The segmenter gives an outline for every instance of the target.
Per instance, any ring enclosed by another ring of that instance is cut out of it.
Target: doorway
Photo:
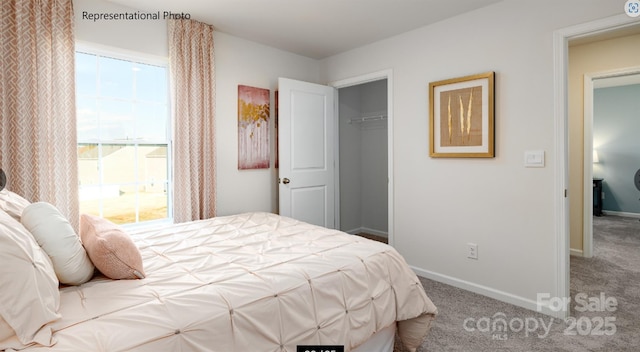
[[[636,84],[640,84],[640,67],[626,68],[584,75],[584,158],[583,162],[584,166],[583,222],[583,256],[589,258],[593,256],[593,206],[594,202],[593,198],[595,194],[592,181],[595,177],[603,177],[601,163],[598,153],[598,149],[602,155],[602,141],[595,140],[594,121],[594,111],[595,107],[594,90],[597,88],[617,87]],[[598,172],[594,171],[596,167]]]
[[[337,128],[338,144],[336,161],[338,165],[336,169],[337,189],[337,225],[340,230],[353,234],[364,233],[384,238],[393,247],[393,169],[392,138],[392,79],[390,69],[333,83],[330,85],[338,89]]]
[[[570,298],[569,281],[569,204],[567,191],[569,186],[568,171],[568,146],[567,83],[568,41],[607,33],[627,29],[636,23],[635,19],[625,15],[618,15],[603,19],[562,29],[554,32],[554,105],[556,149],[556,180],[555,187],[557,191],[555,200],[556,218],[556,232],[555,259],[556,273],[555,282],[556,292],[551,293],[556,297]],[[565,318],[569,316],[568,302],[566,308],[551,312],[556,318]]]
[[[388,179],[387,102],[387,80],[383,79],[338,89],[339,146],[340,221],[339,229],[352,234],[368,234],[388,239]]]

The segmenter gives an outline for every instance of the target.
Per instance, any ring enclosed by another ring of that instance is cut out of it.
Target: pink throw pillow
[[[106,276],[112,279],[142,279],[145,277],[141,255],[135,244],[130,237],[115,224],[105,219],[98,217],[85,214],[82,214],[80,221],[80,235],[85,248],[91,260],[97,269]]]

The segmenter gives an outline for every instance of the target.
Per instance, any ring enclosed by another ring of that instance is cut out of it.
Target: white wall
[[[277,212],[277,171],[274,167],[275,158],[274,151],[275,140],[274,121],[275,112],[274,93],[277,88],[277,77],[285,77],[317,83],[319,79],[319,61],[265,46],[216,31],[214,35],[214,47],[216,78],[216,103],[217,195],[217,215],[225,215],[249,211]],[[137,20],[129,21],[121,20],[93,21],[82,18],[82,12],[123,12],[131,9],[100,0],[74,0],[76,40],[106,46],[168,58],[168,40],[166,20]],[[241,171],[237,169],[237,88],[239,84],[271,89],[271,165],[269,169]]]
[[[555,260],[555,232],[558,215],[554,213],[556,171],[553,160],[557,147],[554,142],[553,69],[553,31],[581,23],[621,13],[624,1],[545,0],[541,1],[506,1],[323,60],[322,74],[325,81],[335,81],[386,69],[393,69],[394,125],[394,230],[395,246],[412,266],[421,274],[531,308],[535,307],[536,293],[557,293],[557,276]],[[496,71],[496,157],[491,159],[433,159],[428,157],[428,82],[479,73]],[[524,151],[539,149],[546,152],[546,168],[523,168]],[[478,243],[479,260],[466,259],[466,242]]]
[[[284,77],[317,83],[319,78],[319,65],[317,61],[234,37],[217,31],[214,35],[216,75],[216,106],[217,192],[217,215],[226,215],[250,211],[258,211],[277,212],[277,171],[274,167],[275,158],[274,151],[275,142],[274,119],[275,110],[274,93],[277,88],[277,77]],[[237,170],[238,151],[237,128],[237,85],[245,85],[271,89],[271,117],[270,121],[271,135],[271,168],[258,170]]]
[[[95,21],[88,19],[83,19],[82,15],[84,11],[89,13],[100,12],[122,12],[131,11],[131,9],[102,0],[74,0],[75,29],[76,41],[80,41],[114,47],[162,57],[168,57],[168,41],[166,20],[103,20]]]

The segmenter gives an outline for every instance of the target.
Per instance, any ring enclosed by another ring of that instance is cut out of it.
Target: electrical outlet
[[[467,256],[468,258],[477,260],[478,258],[478,245],[474,243],[467,243]]]

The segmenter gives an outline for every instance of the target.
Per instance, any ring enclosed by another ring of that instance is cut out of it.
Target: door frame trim
[[[387,119],[388,139],[387,143],[388,163],[388,244],[394,246],[394,209],[393,150],[393,69],[387,69],[340,80],[328,83],[328,85],[338,89],[385,79],[387,80]],[[335,105],[336,103],[335,124],[335,130],[334,137],[336,147],[334,151],[336,164],[335,169],[335,203],[336,201],[335,212],[336,226],[339,230],[340,213],[339,180],[339,117],[338,108],[339,102],[336,94]]]

